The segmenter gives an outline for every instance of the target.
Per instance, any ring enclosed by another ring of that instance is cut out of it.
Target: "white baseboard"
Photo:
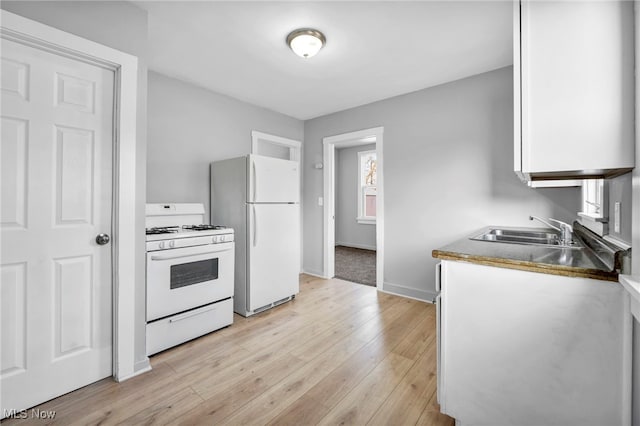
[[[307,269],[303,269],[301,273],[324,279],[328,279],[320,272],[319,272],[312,270]]]
[[[407,287],[401,285],[384,282],[382,292],[388,293],[421,301],[425,302],[432,303],[437,295],[437,292],[433,291],[434,292]]]
[[[134,372],[126,376],[120,377],[116,376],[115,379],[118,382],[122,382],[152,370],[149,359],[148,357],[143,360],[136,363]]]
[[[375,251],[377,250],[376,246],[372,246],[363,244],[352,243],[340,242],[336,242],[335,245],[338,246],[343,246],[353,248],[363,249]]]

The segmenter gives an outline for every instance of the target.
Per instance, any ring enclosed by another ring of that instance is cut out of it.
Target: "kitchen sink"
[[[583,248],[582,244],[575,240],[570,244],[562,244],[559,234],[552,231],[540,230],[523,230],[496,228],[490,228],[479,235],[469,238],[473,240],[496,242],[529,245],[541,245],[562,248],[572,248],[579,249]]]

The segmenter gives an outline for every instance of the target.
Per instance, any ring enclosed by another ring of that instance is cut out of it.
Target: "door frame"
[[[251,133],[252,136],[251,153],[258,155],[260,142],[269,143],[275,145],[282,146],[289,149],[289,160],[296,161],[300,163],[302,142],[300,141],[269,134],[254,130]]]
[[[136,57],[12,13],[0,9],[0,37],[25,45],[114,71],[113,185],[112,204],[112,302],[113,376],[118,382],[142,373],[135,371],[135,257],[135,244],[138,234],[135,223],[136,213],[136,200],[135,185],[130,185],[136,178],[137,83],[138,61]],[[150,367],[142,370],[147,371]]]
[[[384,272],[384,184],[383,139],[384,127],[373,128],[356,131],[323,138],[323,169],[324,195],[323,224],[324,231],[323,246],[324,250],[323,261],[323,274],[325,279],[333,278],[335,274],[335,166],[335,154],[336,148],[341,148],[376,143],[377,168],[376,223],[376,286],[377,290],[383,290]]]

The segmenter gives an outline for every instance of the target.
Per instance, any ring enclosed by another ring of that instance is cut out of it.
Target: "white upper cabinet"
[[[575,179],[581,177],[612,177],[630,171],[634,166],[634,14],[632,1],[523,1],[514,3],[514,61],[515,137],[514,152],[516,173],[525,181],[552,179]]]

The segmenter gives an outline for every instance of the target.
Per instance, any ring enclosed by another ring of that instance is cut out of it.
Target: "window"
[[[579,220],[581,224],[600,236],[604,236],[608,234],[608,183],[603,179],[586,179],[582,181],[582,211],[578,212]]]
[[[606,185],[604,179],[588,179],[583,181],[582,190],[582,199],[583,203],[582,208],[582,216],[586,216],[594,220],[601,221],[606,219],[608,212]]]
[[[359,173],[358,174],[358,215],[357,219],[358,223],[362,223],[375,224],[376,218],[376,193],[377,175],[376,171],[377,163],[376,151],[366,151],[358,152]]]

